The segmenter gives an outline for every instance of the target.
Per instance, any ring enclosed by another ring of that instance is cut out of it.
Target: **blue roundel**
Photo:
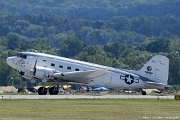
[[[134,77],[133,76],[128,74],[129,75],[125,75],[125,83],[128,84],[132,84],[134,81]]]

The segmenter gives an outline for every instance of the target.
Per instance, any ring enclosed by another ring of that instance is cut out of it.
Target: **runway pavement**
[[[174,96],[159,96],[143,95],[104,95],[100,96],[86,95],[0,95],[0,99],[105,99],[109,98],[114,99],[174,99]]]

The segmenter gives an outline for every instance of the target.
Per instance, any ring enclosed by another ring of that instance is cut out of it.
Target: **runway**
[[[174,99],[174,96],[159,96],[143,95],[103,95],[99,96],[87,95],[0,95],[0,99],[109,99],[107,98],[114,99]]]

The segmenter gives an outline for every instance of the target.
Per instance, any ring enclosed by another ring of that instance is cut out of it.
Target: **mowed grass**
[[[65,120],[82,120],[86,119],[105,120],[116,120],[143,119],[152,119],[159,118],[166,119],[172,117],[170,118],[180,119],[180,101],[172,100],[168,100],[146,99],[54,99],[46,99],[30,100],[26,99],[18,100],[19,99],[14,100],[4,99],[5,100],[0,100],[0,120]]]

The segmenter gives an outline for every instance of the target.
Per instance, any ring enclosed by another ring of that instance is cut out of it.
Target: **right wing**
[[[90,70],[88,71],[75,71],[71,72],[57,73],[53,74],[54,77],[61,80],[68,82],[72,82],[81,83],[87,84],[93,81],[93,78],[95,78],[103,75],[109,72],[106,70]]]

